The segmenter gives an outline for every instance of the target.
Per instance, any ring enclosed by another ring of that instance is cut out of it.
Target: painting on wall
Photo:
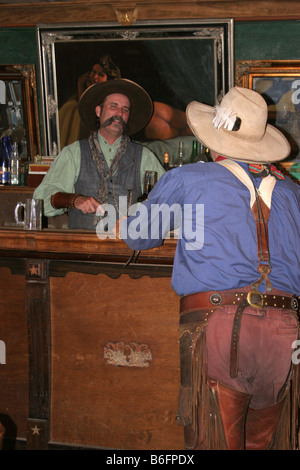
[[[266,101],[268,106],[268,122],[278,128],[287,138],[291,146],[291,152],[285,161],[280,164],[287,169],[299,168],[300,156],[300,61],[265,61],[237,61],[236,66],[235,81],[236,85],[250,88],[260,93]]]
[[[77,110],[78,102],[83,91],[94,82],[117,78],[124,78],[135,81],[145,88],[154,101],[154,115],[149,125],[141,134],[132,137],[139,141],[162,141],[192,134],[186,124],[185,109],[190,101],[197,100],[212,105],[217,104],[233,84],[233,19],[214,20],[179,22],[138,22],[127,28],[117,24],[99,24],[37,25],[37,33],[39,40],[40,73],[43,107],[44,136],[45,146],[49,155],[55,155],[66,145],[85,136],[88,131],[82,127]],[[155,126],[155,118],[168,116],[169,127],[162,133],[162,126]]]

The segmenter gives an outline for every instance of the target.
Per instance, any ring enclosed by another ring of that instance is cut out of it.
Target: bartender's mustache
[[[127,125],[121,116],[113,116],[111,117],[105,121],[104,122],[102,125],[102,127],[107,127],[115,121],[116,121],[120,122],[122,126],[124,131],[127,130]]]

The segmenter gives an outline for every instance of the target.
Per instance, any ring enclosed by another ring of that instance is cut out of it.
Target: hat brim
[[[95,109],[104,99],[108,95],[116,93],[124,94],[130,101],[130,113],[127,125],[127,131],[128,135],[133,135],[141,131],[149,122],[153,113],[153,103],[148,93],[139,85],[127,79],[114,79],[106,82],[94,84],[85,91],[81,97],[78,108],[81,119],[85,124],[89,130],[93,131],[97,129],[97,118],[95,113]]]
[[[278,129],[271,125],[267,124],[264,136],[259,142],[244,140],[238,137],[237,133],[224,130],[222,128],[218,130],[212,123],[215,113],[215,108],[195,101],[193,101],[186,107],[187,122],[194,135],[208,148],[225,157],[244,162],[252,162],[269,163],[279,161],[284,159],[290,154],[291,148],[289,142],[285,137]]]

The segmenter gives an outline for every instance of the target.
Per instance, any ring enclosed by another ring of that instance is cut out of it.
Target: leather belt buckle
[[[247,296],[247,300],[250,306],[254,308],[261,309],[263,306],[263,301],[264,299],[263,294],[256,290],[252,290],[248,292]]]

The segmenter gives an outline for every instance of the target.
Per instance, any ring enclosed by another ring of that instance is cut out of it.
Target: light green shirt
[[[55,159],[40,185],[34,190],[33,199],[43,199],[44,203],[44,214],[49,217],[64,214],[64,209],[54,209],[50,201],[52,194],[58,192],[75,193],[75,184],[79,175],[81,158],[80,142],[77,141],[65,147]],[[143,184],[145,171],[156,171],[159,179],[165,171],[160,162],[153,152],[147,148],[143,147],[140,170],[142,189],[143,193]],[[109,167],[113,159],[120,142],[121,137],[111,145],[98,133],[99,140],[103,154]]]

